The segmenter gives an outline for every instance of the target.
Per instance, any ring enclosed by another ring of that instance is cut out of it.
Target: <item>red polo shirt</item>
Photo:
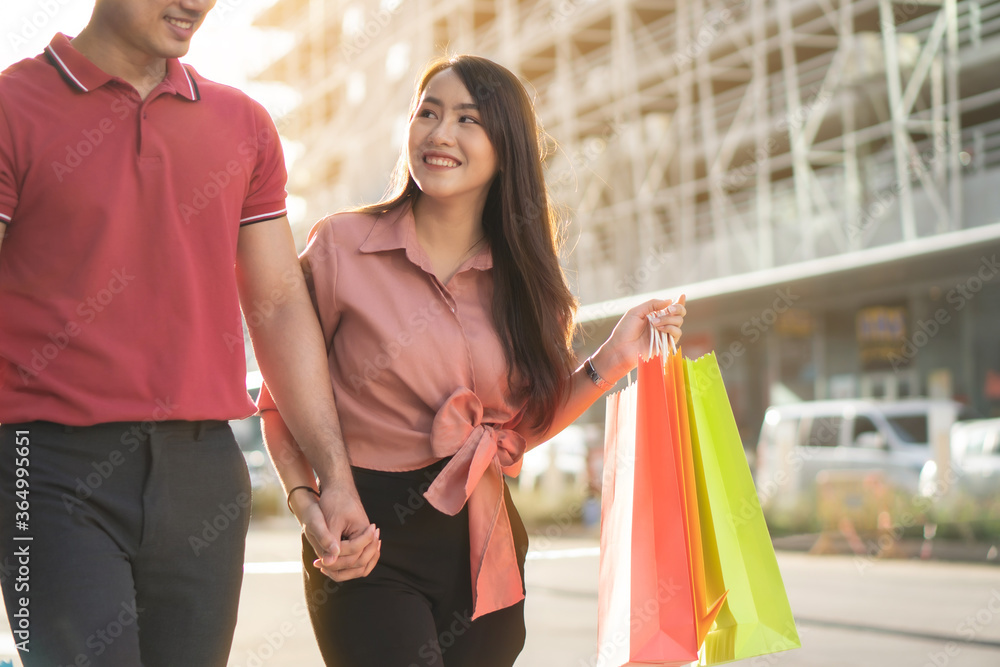
[[[0,424],[43,419],[76,426],[113,421],[229,419],[243,417],[255,411],[245,389],[245,353],[234,267],[240,226],[284,216],[286,174],[277,131],[265,110],[241,92],[206,80],[174,59],[167,62],[167,76],[144,101],[129,83],[108,75],[72,47],[60,33],[38,57],[19,62],[0,74],[0,231],[8,232],[0,250]]]

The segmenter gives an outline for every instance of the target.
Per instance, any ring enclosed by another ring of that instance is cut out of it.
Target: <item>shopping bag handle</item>
[[[674,354],[678,353],[673,337],[667,333],[661,332],[654,326],[653,319],[656,313],[650,313],[646,315],[650,326],[650,347],[647,355],[647,359],[651,358],[655,355],[663,357],[668,349],[668,340],[669,342],[669,350]]]

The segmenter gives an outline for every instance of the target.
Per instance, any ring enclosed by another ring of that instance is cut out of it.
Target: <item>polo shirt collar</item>
[[[173,89],[172,92],[192,101],[200,100],[200,93],[194,76],[187,66],[182,65],[179,60],[175,58],[167,59],[166,65],[167,69],[164,81]]]
[[[98,67],[72,46],[70,38],[61,33],[57,33],[45,49],[45,54],[69,85],[81,92],[89,92],[98,88],[115,78]],[[193,101],[201,98],[193,75],[176,58],[166,60],[167,71],[164,81],[172,92]]]
[[[402,249],[406,252],[407,258],[413,263],[428,272],[432,273],[426,253],[416,238],[415,221],[411,203],[405,203],[396,209],[380,215],[368,236],[358,249],[363,253],[371,253]],[[485,244],[463,267],[486,270],[493,267],[492,254],[489,244]]]

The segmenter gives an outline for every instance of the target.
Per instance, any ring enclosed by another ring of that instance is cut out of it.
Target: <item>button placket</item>
[[[438,292],[453,315],[456,315],[456,321],[457,319],[457,303],[448,287],[443,284],[435,275],[429,274]]]
[[[139,139],[138,154],[140,165],[147,167],[157,167],[161,165],[162,159],[160,155],[147,153],[148,140],[152,131],[149,119],[149,109],[151,104],[165,92],[161,90],[155,90],[146,99],[141,101],[137,110],[136,119],[138,126]]]
[[[470,379],[470,387],[473,392],[477,392],[477,386],[475,368],[471,346],[466,330],[458,314],[458,302],[453,295],[457,295],[464,291],[463,281],[463,274],[460,273],[455,275],[450,283],[454,286],[448,293],[457,325],[465,347],[468,372],[468,376]]]

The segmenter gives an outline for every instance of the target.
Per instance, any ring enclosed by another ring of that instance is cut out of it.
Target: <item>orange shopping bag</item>
[[[716,600],[708,600],[691,446],[682,366],[664,363],[664,354],[660,350],[638,363],[637,382],[608,398],[602,507],[597,666],[620,667],[627,665],[682,665],[698,660],[698,652],[725,598],[725,592]]]

